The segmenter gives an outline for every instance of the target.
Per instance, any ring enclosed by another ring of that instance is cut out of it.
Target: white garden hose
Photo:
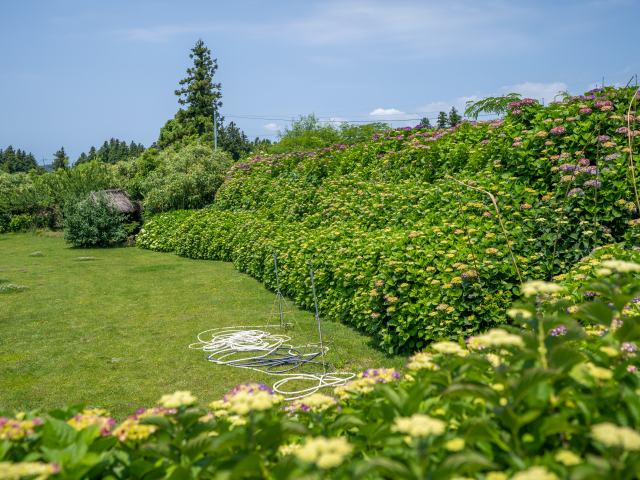
[[[290,341],[291,337],[255,329],[251,326],[234,326],[207,330],[198,334],[198,343],[191,344],[189,348],[202,350],[208,354],[207,359],[214,363],[253,370],[271,375],[286,377],[274,383],[273,390],[282,395],[289,401],[305,397],[314,393],[322,388],[342,386],[355,377],[355,374],[334,372],[333,366],[324,363],[324,356],[330,347],[311,344],[295,347],[286,343]],[[292,391],[281,389],[286,383],[294,380],[313,381],[315,385],[307,389]],[[304,365],[321,365],[324,373],[315,373],[303,370]],[[299,367],[301,373],[286,373]],[[248,353],[256,353],[252,356],[237,356]],[[211,339],[205,339],[206,334],[211,334]],[[321,357],[323,361],[316,361],[316,357]],[[310,348],[311,353],[302,353]],[[267,325],[268,328],[275,327]]]

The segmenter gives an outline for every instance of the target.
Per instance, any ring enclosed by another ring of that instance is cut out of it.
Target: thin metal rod
[[[559,220],[555,239],[551,265],[550,264],[549,281],[553,278],[556,253],[558,240],[560,235],[561,223],[564,219],[564,209],[569,191],[575,178],[575,170],[578,166],[578,161],[582,158],[587,147],[596,130],[600,128],[603,118],[590,134],[581,151],[575,153],[576,157],[576,160],[574,164],[571,177],[566,189],[561,208],[561,215]]]
[[[523,283],[518,267],[515,257],[511,248],[510,242],[508,238],[507,233],[504,227],[500,213],[494,196],[490,193],[486,191],[481,189],[464,183],[456,179],[450,175],[445,175],[445,178],[449,178],[458,183],[468,188],[482,192],[486,194],[490,197],[496,211],[501,228],[508,248],[515,268],[519,279],[521,284]]]
[[[322,355],[323,361],[323,370],[324,368],[324,347],[322,333],[321,324],[315,288],[314,276],[311,261],[309,258],[308,262],[310,270],[310,275],[312,283],[312,287],[316,316],[318,327]]]
[[[274,259],[275,272],[277,285],[277,291],[276,293],[278,298],[279,304],[279,309],[281,324],[282,328],[284,325],[283,313],[282,304],[282,295],[280,289],[277,262],[276,250],[274,247],[273,251]]]
[[[217,151],[217,120],[216,109],[214,109],[214,151],[218,152]]]
[[[632,129],[635,127],[635,113],[634,116],[634,123],[633,128],[630,121],[631,109],[633,105],[636,100],[636,96],[634,96],[638,94],[638,88],[636,85],[636,90],[633,95],[632,95],[627,114],[627,121],[629,132],[627,132],[629,147],[629,164],[627,172],[627,179],[628,177],[628,170],[631,170],[636,201],[636,205],[640,213],[640,200],[637,189],[635,174],[635,170],[633,158],[633,147],[634,133]]]
[[[470,236],[469,230],[467,226],[466,219],[462,206],[459,190],[457,183],[453,183],[456,189],[456,196],[457,196],[460,209],[460,213],[462,217],[464,225],[469,246],[470,246],[477,278],[478,282],[480,279],[479,274],[479,270],[477,266],[476,258],[475,253],[472,242]]]

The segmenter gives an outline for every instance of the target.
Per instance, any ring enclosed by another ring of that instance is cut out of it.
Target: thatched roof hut
[[[112,190],[105,190],[101,192],[105,194],[110,200],[110,203],[113,205],[122,213],[130,214],[140,210],[140,205],[137,201],[134,205],[127,197],[122,189],[114,189]],[[96,192],[92,191],[90,195],[92,199],[96,200]]]

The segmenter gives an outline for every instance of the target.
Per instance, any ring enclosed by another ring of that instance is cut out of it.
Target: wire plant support
[[[315,311],[314,322],[305,345],[296,346],[290,345],[291,336],[255,329],[259,328],[278,328],[287,329],[295,324],[300,332],[303,332],[281,291],[277,267],[277,256],[274,248],[274,267],[276,275],[276,297],[267,324],[259,327],[247,326],[239,326],[216,328],[204,331],[198,334],[198,342],[190,345],[189,348],[203,350],[207,355],[207,360],[213,363],[252,370],[265,374],[283,377],[272,385],[274,391],[285,396],[286,400],[291,401],[316,393],[322,388],[343,386],[356,374],[336,372],[334,366],[327,363],[325,357],[333,342],[324,340],[320,318],[312,266],[309,260]],[[286,390],[283,385],[293,381],[301,382],[312,383],[311,387],[294,390]],[[310,343],[311,337],[317,329],[320,343]],[[294,323],[287,323],[284,318],[284,314],[291,314]],[[279,317],[279,322],[270,323],[273,317]],[[334,348],[341,361],[338,351]]]

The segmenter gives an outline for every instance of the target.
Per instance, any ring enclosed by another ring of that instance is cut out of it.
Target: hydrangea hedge
[[[322,313],[366,330],[391,351],[420,348],[433,340],[458,340],[506,321],[505,310],[520,294],[519,281],[561,275],[598,245],[625,240],[638,209],[628,162],[635,134],[635,90],[606,88],[544,107],[529,98],[512,105],[507,119],[483,122],[465,122],[448,129],[410,127],[390,131],[358,146],[337,145],[317,151],[254,158],[233,167],[211,208],[189,214],[173,211],[150,220],[138,236],[138,246],[196,258],[226,260],[270,286],[274,287],[273,248],[278,250],[283,291],[308,308],[312,305],[307,259],[312,259]],[[494,196],[499,214],[487,192]]]
[[[609,478],[634,480],[640,470],[640,384],[636,343],[640,338],[640,309],[631,300],[640,296],[639,264],[605,259],[596,279],[580,291],[600,293],[573,309],[574,303],[562,298],[568,287],[536,280],[522,285],[524,301],[508,311],[517,326],[503,327],[468,339],[468,344],[445,341],[432,343],[427,350],[410,357],[405,372],[372,368],[345,386],[294,401],[287,405],[264,384],[241,384],[206,408],[188,391],[162,396],[157,407],[142,408],[118,424],[103,409],[74,405],[48,412],[0,412],[0,479],[196,479],[268,478],[273,479],[411,479],[540,480]],[[601,327],[597,335],[581,326],[585,322],[595,322]]]

